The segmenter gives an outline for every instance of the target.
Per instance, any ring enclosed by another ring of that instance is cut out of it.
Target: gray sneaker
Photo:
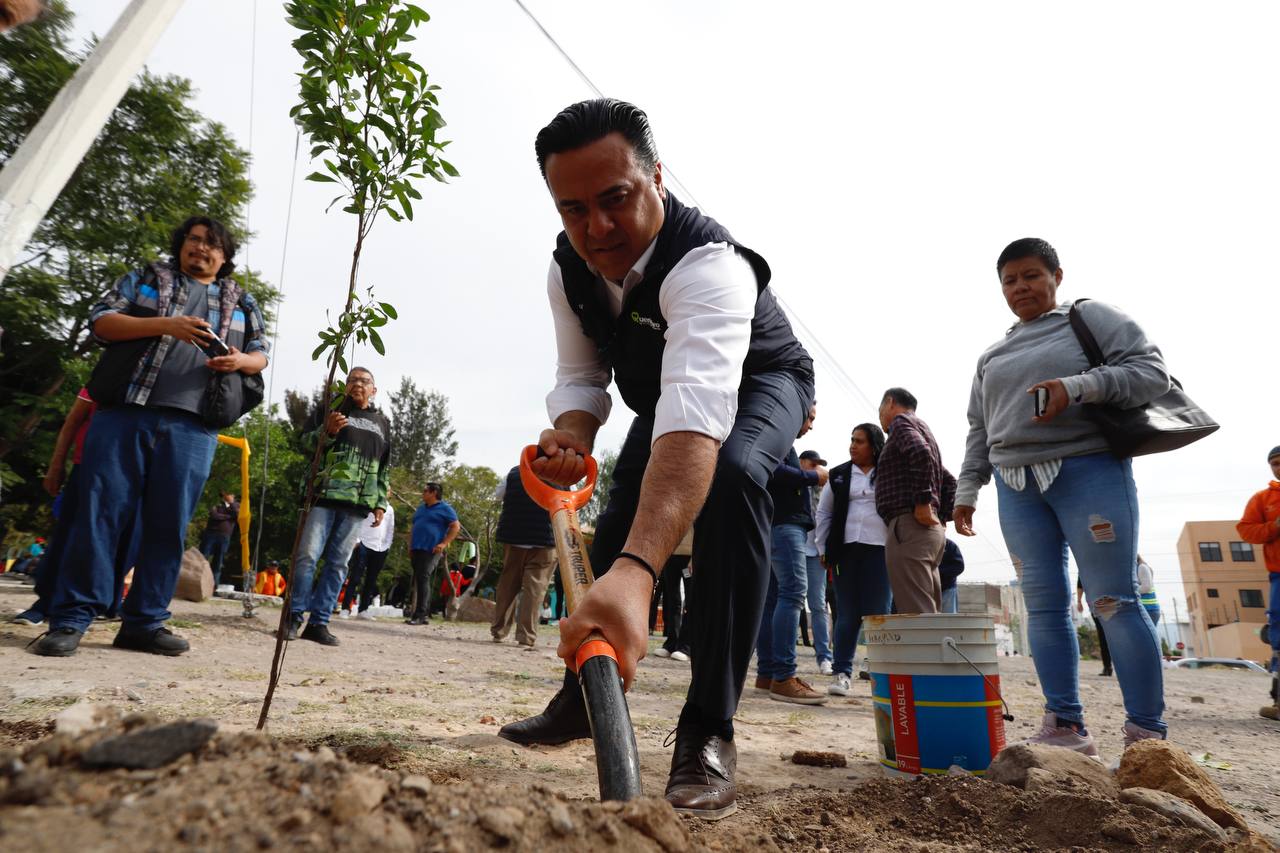
[[[1066,748],[1100,760],[1098,751],[1091,735],[1085,730],[1084,735],[1069,725],[1060,725],[1057,716],[1049,711],[1043,717],[1042,726],[1039,732],[1021,743],[1038,744]]]
[[[850,674],[844,673],[835,674],[827,692],[831,695],[844,696],[850,695],[852,691]]]
[[[1159,732],[1145,729],[1127,721],[1123,726],[1124,740],[1124,749],[1141,740],[1150,739],[1164,739],[1165,736]]]

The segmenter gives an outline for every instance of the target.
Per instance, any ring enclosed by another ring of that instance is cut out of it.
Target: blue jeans
[[[827,574],[818,557],[806,555],[807,585],[807,597],[816,663],[829,662],[833,659],[830,644],[830,622],[826,600]]]
[[[1106,452],[1064,459],[1061,470],[1047,492],[1041,494],[1033,477],[1020,492],[1010,488],[996,475],[1000,522],[1008,550],[1020,577],[1028,613],[1028,633],[1034,661],[1046,702],[1046,710],[1065,720],[1084,724],[1078,677],[1079,648],[1070,613],[1072,589],[1068,576],[1067,547],[1074,554],[1089,607],[1104,625],[1128,720],[1143,729],[1166,733],[1160,648],[1154,625],[1138,599],[1136,557],[1139,517],[1131,460],[1118,460]]]
[[[209,561],[214,581],[215,587],[219,584],[222,564],[230,542],[230,535],[219,534],[206,531],[202,536],[200,550]]]
[[[891,606],[891,589],[886,566],[884,546],[861,543],[845,543],[835,558],[835,579],[837,614],[834,635],[834,650],[833,673],[852,675],[856,645],[864,616],[889,613]]]
[[[942,604],[940,612],[945,613],[958,613],[958,586],[954,586],[942,590]]]
[[[777,582],[777,597],[772,617],[774,673],[771,677],[778,681],[793,678],[796,673],[796,646],[801,612],[805,602],[807,586],[807,567],[804,553],[806,532],[802,526],[795,524],[782,524],[771,527],[771,571]]]
[[[124,630],[142,632],[160,628],[170,615],[168,608],[176,586],[189,523],[208,476],[216,447],[216,432],[204,426],[196,416],[177,410],[126,405],[98,411],[87,436],[77,489],[75,510],[57,570],[49,617],[51,629],[68,627],[84,632],[97,614],[109,610],[118,591],[117,565],[129,556],[131,540],[137,545],[134,579],[121,611]]]
[[[290,609],[293,621],[301,622],[304,612],[310,612],[309,624],[321,626],[327,625],[346,577],[347,565],[358,539],[360,528],[367,516],[366,512],[355,513],[324,506],[316,506],[310,511],[303,531],[293,577],[293,589]],[[325,563],[319,572],[319,578],[315,580],[317,562],[322,559]]]
[[[1270,599],[1267,613],[1268,619],[1268,633],[1272,652],[1271,671],[1280,671],[1280,572],[1269,572],[1270,578]]]

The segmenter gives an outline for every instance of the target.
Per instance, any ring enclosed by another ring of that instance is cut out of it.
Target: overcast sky
[[[961,468],[966,405],[976,358],[1014,322],[1001,295],[993,261],[1010,239],[1039,235],[1057,246],[1065,272],[1061,298],[1088,296],[1116,304],[1136,318],[1162,348],[1172,371],[1224,428],[1192,448],[1135,462],[1142,512],[1141,550],[1156,567],[1159,594],[1167,609],[1180,590],[1175,542],[1184,520],[1237,518],[1249,495],[1267,482],[1266,451],[1279,443],[1276,244],[1280,175],[1277,113],[1279,5],[1264,2],[904,3],[610,2],[527,0],[532,11],[604,93],[636,102],[650,114],[662,160],[682,189],[772,263],[775,286],[818,359],[819,423],[801,445],[843,462],[851,426],[875,417],[864,401],[897,384],[915,392],[953,473]],[[592,94],[512,0],[422,0],[434,19],[420,29],[415,54],[439,85],[451,160],[463,174],[449,185],[427,185],[414,223],[380,222],[362,260],[363,276],[401,315],[384,333],[388,355],[362,354],[386,395],[404,376],[449,395],[462,461],[505,470],[547,422],[543,400],[555,368],[544,278],[559,221],[533,160],[533,136],[561,107]],[[188,0],[149,62],[153,71],[185,75],[199,88],[197,107],[252,150],[255,189],[247,261],[285,289],[274,368],[274,394],[318,384],[322,369],[308,360],[327,308],[341,305],[354,230],[350,215],[323,212],[330,188],[298,180],[287,252],[282,260],[295,134],[287,113],[295,98],[297,64],[279,2]],[[960,541],[970,566],[961,580],[1006,581],[1011,575],[990,486],[979,497],[977,539]],[[73,0],[81,34],[105,33],[127,0]],[[615,393],[615,416],[600,434],[600,448],[619,446],[630,417]]]

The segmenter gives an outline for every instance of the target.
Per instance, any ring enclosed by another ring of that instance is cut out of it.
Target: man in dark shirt
[[[939,569],[942,595],[942,605],[939,612],[948,613],[958,613],[958,577],[964,570],[964,559],[958,546],[953,540],[947,539],[945,544],[944,553]]]
[[[231,536],[238,517],[240,506],[234,494],[230,492],[222,492],[218,503],[211,509],[201,538],[200,551],[209,561],[213,576],[215,588],[218,584],[223,561],[229,545]]]
[[[945,545],[945,523],[951,518],[957,482],[943,465],[937,443],[927,425],[915,413],[917,399],[903,388],[890,388],[884,394],[879,410],[879,420],[888,437],[877,464],[875,496],[877,511],[888,527],[885,558],[894,601],[899,613],[937,613],[941,606],[941,583],[938,571]]]
[[[807,594],[807,564],[804,552],[807,531],[814,529],[811,488],[825,484],[827,476],[824,468],[809,470],[801,467],[794,446],[775,470],[767,486],[774,505],[771,532],[771,579],[757,642],[757,691],[768,690],[771,699],[798,704],[825,704],[827,695],[815,690],[797,675],[796,639],[800,616]],[[816,417],[816,403],[811,405],[797,437],[802,437],[809,432]]]

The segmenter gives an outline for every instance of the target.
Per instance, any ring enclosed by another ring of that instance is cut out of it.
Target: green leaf
[[[446,174],[452,177],[459,177],[459,173],[455,167],[447,161],[439,159],[440,166]]]
[[[318,346],[313,352],[311,358],[313,361],[317,360],[320,356],[329,346],[328,341]]]
[[[336,183],[337,179],[329,175],[319,172],[314,172],[306,176],[305,180],[317,182],[327,182]]]
[[[371,327],[368,331],[370,342],[379,355],[385,355],[385,351],[383,343],[377,332]]]
[[[398,315],[392,304],[385,302],[380,302],[379,305],[383,312],[392,319],[398,319]]]

